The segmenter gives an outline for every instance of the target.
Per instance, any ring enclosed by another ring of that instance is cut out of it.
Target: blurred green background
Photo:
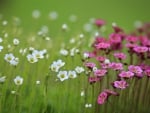
[[[69,15],[73,14],[77,15],[80,20],[81,23],[85,21],[91,17],[100,18],[104,19],[109,23],[114,22],[114,21],[125,28],[132,28],[133,26],[134,21],[139,20],[146,22],[144,21],[149,21],[150,19],[149,8],[150,10],[150,1],[148,0],[0,0],[0,13],[4,14],[6,19],[8,19],[14,16],[20,17],[22,21],[22,25],[27,27],[32,25],[32,21],[31,16],[33,10],[37,9],[41,11],[41,16],[43,23],[47,17],[49,12],[52,11],[57,11],[59,15],[59,21],[62,22],[67,21]]]

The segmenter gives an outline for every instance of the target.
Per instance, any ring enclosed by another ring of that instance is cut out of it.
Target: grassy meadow
[[[89,1],[79,1],[67,0],[63,2],[61,1],[51,1],[47,0],[43,1],[18,1],[20,0],[9,1],[0,0],[0,84],[0,113],[84,113],[149,113],[150,98],[149,94],[150,90],[150,63],[149,65],[150,59],[150,25],[148,22],[150,18],[148,10],[150,6],[146,0],[137,2],[127,0],[126,2],[116,1],[104,2],[106,1]],[[124,5],[128,6],[125,9]]]

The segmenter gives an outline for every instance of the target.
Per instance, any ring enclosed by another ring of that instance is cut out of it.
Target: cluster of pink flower
[[[150,58],[150,24],[148,23],[147,23],[142,26],[134,31],[134,33],[128,34],[124,32],[121,28],[117,26],[113,26],[114,32],[110,34],[108,38],[106,38],[99,36],[96,37],[94,43],[92,44],[93,50],[92,52],[86,52],[87,55],[88,53],[88,57],[84,62],[84,64],[87,69],[89,73],[87,73],[89,83],[92,84],[99,82],[101,82],[106,75],[108,76],[110,71],[116,71],[116,80],[111,82],[110,81],[110,85],[114,86],[110,89],[107,89],[107,88],[98,95],[97,102],[99,104],[104,104],[108,98],[109,96],[113,95],[118,96],[119,94],[115,89],[120,89],[122,90],[127,88],[130,84],[128,83],[128,79],[134,78],[139,79],[144,77],[145,76],[150,77],[150,65],[146,62],[149,62]],[[105,21],[101,20],[96,20],[95,24],[96,24],[98,28],[103,27],[101,26],[105,25]],[[114,89],[115,91],[113,91],[113,87]]]

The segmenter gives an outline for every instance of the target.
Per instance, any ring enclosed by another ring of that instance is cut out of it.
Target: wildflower
[[[106,58],[102,56],[98,56],[97,58],[96,56],[96,60],[100,61],[102,64],[104,62]]]
[[[59,71],[59,74],[58,72],[57,77],[61,80],[59,81],[63,81],[69,78],[68,77],[67,71]]]
[[[136,43],[138,40],[139,39],[135,36],[130,35],[126,37],[126,40],[131,43]]]
[[[83,67],[81,67],[77,66],[75,69],[75,71],[79,74],[85,71]]]
[[[92,62],[88,62],[84,64],[86,65],[85,66],[91,69],[93,69],[94,66],[95,68],[96,64]]]
[[[124,89],[128,86],[128,83],[124,80],[119,80],[121,81],[117,81],[113,82],[113,85],[115,88]]]
[[[111,33],[109,37],[110,43],[121,43],[122,39],[121,35],[116,33],[112,33],[112,35]]]
[[[40,16],[41,15],[39,10],[34,10],[32,13],[32,17],[36,19],[38,19]]]
[[[93,67],[92,70],[95,72],[97,69],[97,67]]]
[[[86,23],[83,27],[84,31],[89,32],[90,32],[94,29],[93,28],[92,24],[88,23]]]
[[[0,36],[0,43],[4,41],[3,40]]]
[[[9,62],[15,59],[14,55],[11,53],[7,54],[6,53],[4,59],[8,62]]]
[[[104,104],[106,101],[108,97],[108,94],[105,92],[101,92],[98,97],[97,102],[99,104]]]
[[[56,20],[58,17],[58,13],[55,11],[53,11],[49,13],[49,18],[53,20]]]
[[[18,45],[19,44],[19,40],[15,38],[13,41],[14,46],[15,45]]]
[[[110,65],[108,66],[114,70],[122,70],[123,68],[123,64],[121,63],[117,63],[113,62],[109,64]]]
[[[102,43],[99,43],[95,45],[96,49],[106,49],[110,48],[110,44],[105,42],[100,42]]]
[[[141,46],[137,46],[133,48],[134,51],[138,53],[144,53],[148,51],[148,47]]]
[[[6,79],[6,76],[2,76],[1,78],[0,76],[0,83],[4,83]]]
[[[16,58],[10,61],[10,63],[11,65],[16,66],[17,66],[19,62],[19,58]]]
[[[125,59],[126,59],[126,55],[125,54],[120,52],[121,53],[114,53],[114,56],[120,60]]]
[[[75,15],[71,15],[69,18],[70,21],[72,22],[76,22],[77,20],[77,16]]]
[[[85,92],[83,91],[82,90],[80,95],[83,96],[85,95]]]
[[[105,75],[107,71],[108,70],[103,69],[99,69],[95,71],[94,70],[94,75],[98,77],[100,77],[105,76]]]
[[[55,72],[58,72],[59,68],[60,68],[57,63],[58,62],[53,62],[50,67],[51,70]]]
[[[62,26],[62,30],[67,30],[68,28],[67,24],[63,24]]]
[[[102,78],[98,77],[89,77],[88,80],[90,84],[94,83],[100,80]]]
[[[61,49],[60,52],[61,55],[66,56],[67,56],[69,52],[65,49]]]
[[[39,85],[40,83],[39,79],[38,81],[37,79],[36,84]]]
[[[11,94],[15,94],[17,92],[15,91],[11,91]]]
[[[100,19],[96,19],[95,21],[95,25],[98,27],[100,27],[104,25],[105,25],[106,22],[104,20]]]
[[[150,69],[148,69],[144,71],[146,73],[144,74],[148,76],[146,77],[150,77]]]
[[[119,77],[124,78],[130,78],[134,76],[134,73],[129,71],[122,71],[119,75]]]
[[[143,71],[140,66],[129,65],[131,66],[128,67],[129,71],[130,71],[136,74],[141,74]]]
[[[89,103],[85,104],[86,109],[87,108],[91,108],[92,106],[92,104],[87,104]]]
[[[23,78],[19,76],[16,76],[15,80],[14,78],[14,83],[17,85],[22,85],[23,83]]]
[[[68,73],[68,77],[71,78],[76,78],[77,76],[76,72],[74,71],[69,71]]]
[[[6,26],[8,23],[7,19],[6,21],[5,19],[2,23],[3,26]]]
[[[43,59],[44,57],[44,53],[46,52],[42,51],[34,50],[33,49],[32,56],[34,56],[38,59]]]
[[[35,55],[29,54],[27,55],[27,59],[30,63],[34,63],[38,61],[37,57]]]
[[[0,53],[2,51],[4,47],[2,46],[0,46]]]
[[[109,95],[108,96],[112,95],[116,96],[120,96],[119,95],[117,92],[107,89],[105,89],[104,92],[105,92]]]

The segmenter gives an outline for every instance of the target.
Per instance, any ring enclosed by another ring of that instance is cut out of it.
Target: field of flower
[[[14,15],[10,16],[2,10],[0,17],[0,56],[1,60],[0,65],[0,113],[78,113],[150,113],[149,104],[150,106],[150,95],[149,97],[150,88],[150,23],[143,21],[136,21],[131,25],[121,26],[114,22],[105,20],[96,16],[94,17],[88,17],[91,15],[85,14],[86,20],[79,14],[79,16],[73,13],[68,15],[64,13],[64,18],[62,18],[62,13],[60,13],[56,10],[52,10],[43,16],[41,10],[37,8],[35,8],[26,14],[18,16]],[[21,13],[15,8],[11,13],[17,11],[16,15]],[[29,15],[27,22],[25,15]],[[68,19],[64,21],[65,16]],[[128,24],[127,20],[124,24]],[[120,21],[121,24],[124,21]]]

